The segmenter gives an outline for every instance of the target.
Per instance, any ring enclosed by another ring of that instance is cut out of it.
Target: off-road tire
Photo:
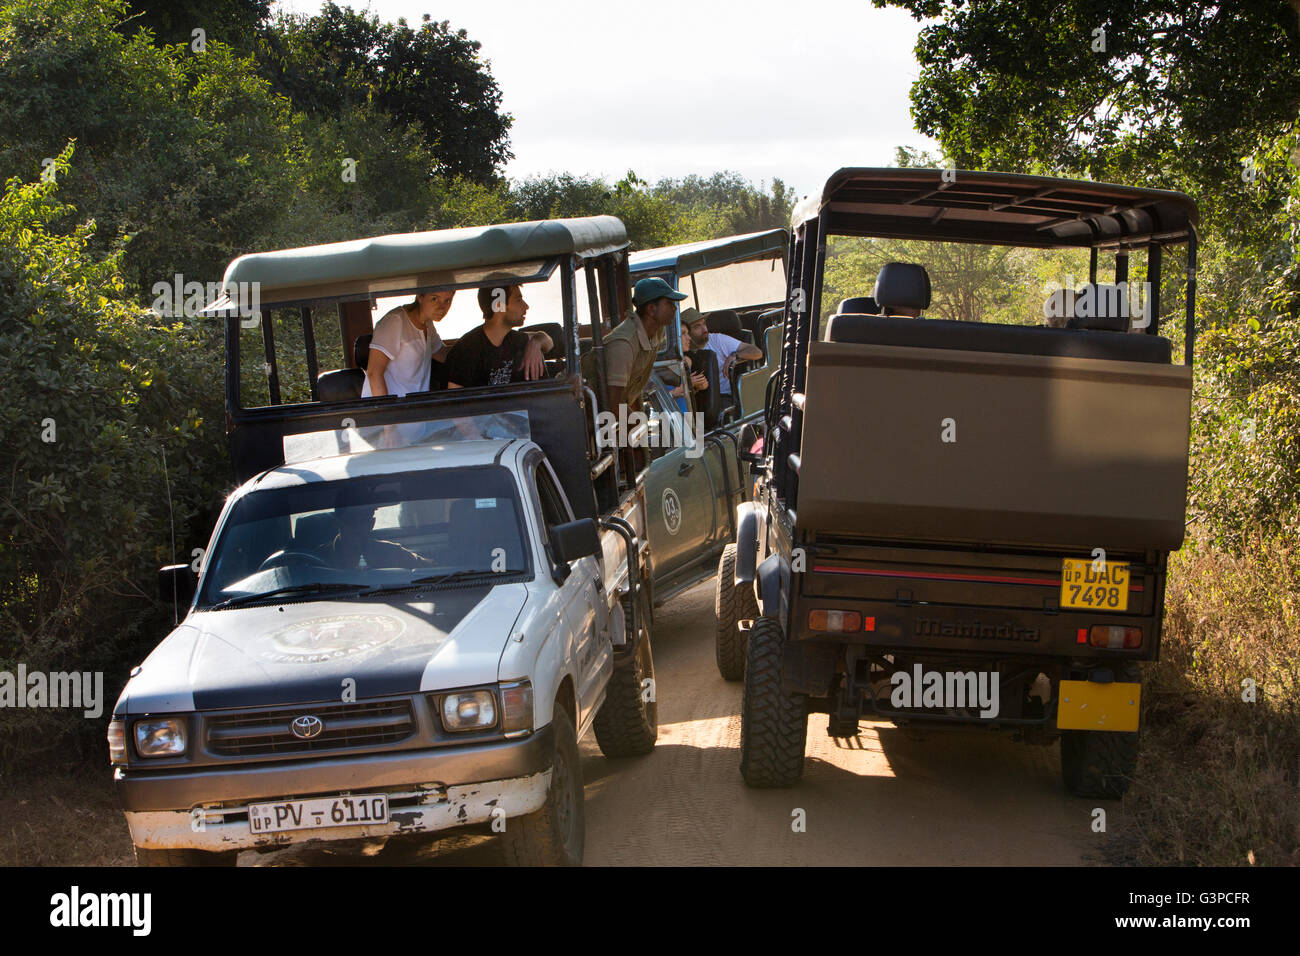
[[[744,678],[742,709],[740,770],[745,783],[751,787],[770,788],[791,786],[801,779],[807,731],[807,695],[783,693],[781,682],[781,666],[784,641],[780,623],[773,618],[758,617],[749,632],[748,657]]]
[[[730,542],[723,550],[719,561],[715,591],[715,609],[716,625],[715,648],[718,671],[726,681],[743,681],[745,670],[746,635],[738,628],[738,621],[758,618],[759,610],[751,586],[747,584],[736,586],[734,580],[737,545]]]
[[[582,863],[585,839],[584,793],[580,758],[573,716],[557,702],[553,711],[554,747],[551,778],[545,804],[533,813],[507,820],[501,839],[503,854],[508,864],[518,866],[576,866]]]
[[[617,758],[646,755],[653,750],[658,736],[657,711],[657,688],[654,682],[654,667],[645,600],[641,604],[640,626],[633,651],[616,651],[615,666],[601,707],[593,723],[593,728],[599,748],[606,758]],[[621,601],[629,644],[633,639],[630,596]],[[647,678],[652,682],[648,687],[643,684]]]
[[[238,851],[210,851],[186,848],[152,849],[134,846],[134,853],[137,867],[215,867],[236,866]]]
[[[1074,796],[1107,799],[1120,799],[1126,792],[1135,774],[1138,756],[1140,732],[1114,732],[1066,730],[1061,732],[1060,747],[1062,778],[1067,790]],[[1127,682],[1141,682],[1141,672],[1136,662],[1127,662],[1116,669],[1115,680]]]

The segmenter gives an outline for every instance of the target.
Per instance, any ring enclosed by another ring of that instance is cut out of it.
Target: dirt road
[[[839,745],[825,734],[825,715],[810,719],[804,781],[790,790],[758,791],[745,788],[738,771],[740,685],[720,679],[713,660],[713,583],[711,579],[656,611],[654,653],[660,705],[660,738],[653,755],[616,761],[603,758],[590,735],[582,744],[586,799],[586,862],[595,865],[743,865],[1080,864],[1105,837],[1091,832],[1093,802],[1067,796],[1060,783],[1057,748],[1022,746],[992,735],[903,731],[886,724],[866,724],[855,747]],[[491,864],[499,861],[493,840],[471,835],[424,845],[386,847],[373,861],[385,863]],[[336,856],[328,849],[289,849],[260,860],[292,865],[365,862],[354,853]],[[240,863],[259,861],[253,853]],[[803,833],[793,827],[801,817]]]
[[[1079,864],[1098,837],[1090,831],[1092,802],[1068,797],[1060,786],[1057,748],[1031,747],[984,735],[903,731],[883,723],[867,723],[853,748],[826,737],[826,716],[810,718],[803,782],[790,790],[760,791],[745,788],[738,771],[740,684],[722,681],[715,667],[712,635],[713,585],[712,579],[656,611],[655,661],[660,703],[660,738],[654,754],[637,760],[605,761],[592,743],[584,743],[587,802],[587,862],[594,864],[876,865],[887,864]],[[797,833],[794,826],[801,815],[806,829]]]

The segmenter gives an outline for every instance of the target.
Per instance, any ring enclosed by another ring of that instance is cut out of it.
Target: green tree
[[[132,236],[122,267],[132,287],[143,290],[177,272],[193,277],[216,278],[235,250],[245,251],[250,239],[276,218],[285,197],[292,194],[295,162],[299,154],[288,102],[272,93],[248,59],[213,41],[202,55],[180,46],[157,48],[146,31],[124,36],[112,28],[127,15],[120,0],[16,0],[0,5],[0,103],[0,174],[30,178],[52,169],[48,163],[70,140],[77,143],[77,162],[63,176],[61,197],[97,222],[91,250],[106,251],[122,236]]]
[[[486,63],[479,58],[480,44],[444,21],[434,21],[426,13],[418,30],[408,26],[404,19],[388,24],[373,16],[327,2],[315,16],[281,15],[266,33],[260,63],[278,91],[289,97],[297,108],[315,118],[334,116],[342,110],[364,108],[385,114],[396,131],[414,125],[422,129],[437,172],[485,183],[494,181],[510,157],[508,135],[512,118],[500,112],[501,93]]]
[[[270,16],[271,0],[130,0],[131,16],[120,25],[120,30],[128,35],[142,28],[148,30],[157,43],[164,45],[181,44],[189,46],[195,42],[194,29],[202,29],[204,42],[215,39],[246,54],[255,48],[257,33]]]
[[[177,558],[188,560],[191,548],[205,543],[211,520],[207,510],[226,484],[220,395],[209,386],[220,379],[220,365],[209,365],[213,322],[166,323],[137,305],[120,270],[120,249],[104,257],[91,255],[93,225],[69,223],[75,213],[56,200],[56,181],[27,184],[12,178],[0,198],[0,349],[22,359],[5,363],[1,380],[8,398],[0,412],[0,438],[7,452],[0,492],[0,670],[12,672],[19,661],[32,670],[103,670],[110,702],[130,668],[156,640],[167,621],[151,598],[153,570],[171,560],[171,512],[178,532]],[[51,751],[67,754],[69,726],[83,731],[77,740],[101,747],[103,726],[78,718],[69,725],[66,711],[0,709],[0,762]],[[54,159],[60,174],[69,173],[70,148]]]

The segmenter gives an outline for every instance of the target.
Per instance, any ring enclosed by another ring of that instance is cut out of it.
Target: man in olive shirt
[[[676,302],[686,298],[685,294],[675,291],[661,278],[647,278],[635,283],[632,298],[635,313],[622,322],[603,340],[609,407],[616,412],[620,405],[627,404],[630,409],[639,405],[641,395],[649,379],[657,353],[663,342],[663,329],[675,319]]]

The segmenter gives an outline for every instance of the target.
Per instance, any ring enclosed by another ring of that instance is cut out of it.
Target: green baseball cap
[[[657,277],[641,279],[635,284],[632,297],[633,305],[638,307],[654,300],[665,297],[675,300],[683,300],[687,298],[686,294],[673,290],[664,279]]]
[[[691,325],[705,318],[705,315],[691,306],[681,310],[680,316],[682,325],[687,326]]]

